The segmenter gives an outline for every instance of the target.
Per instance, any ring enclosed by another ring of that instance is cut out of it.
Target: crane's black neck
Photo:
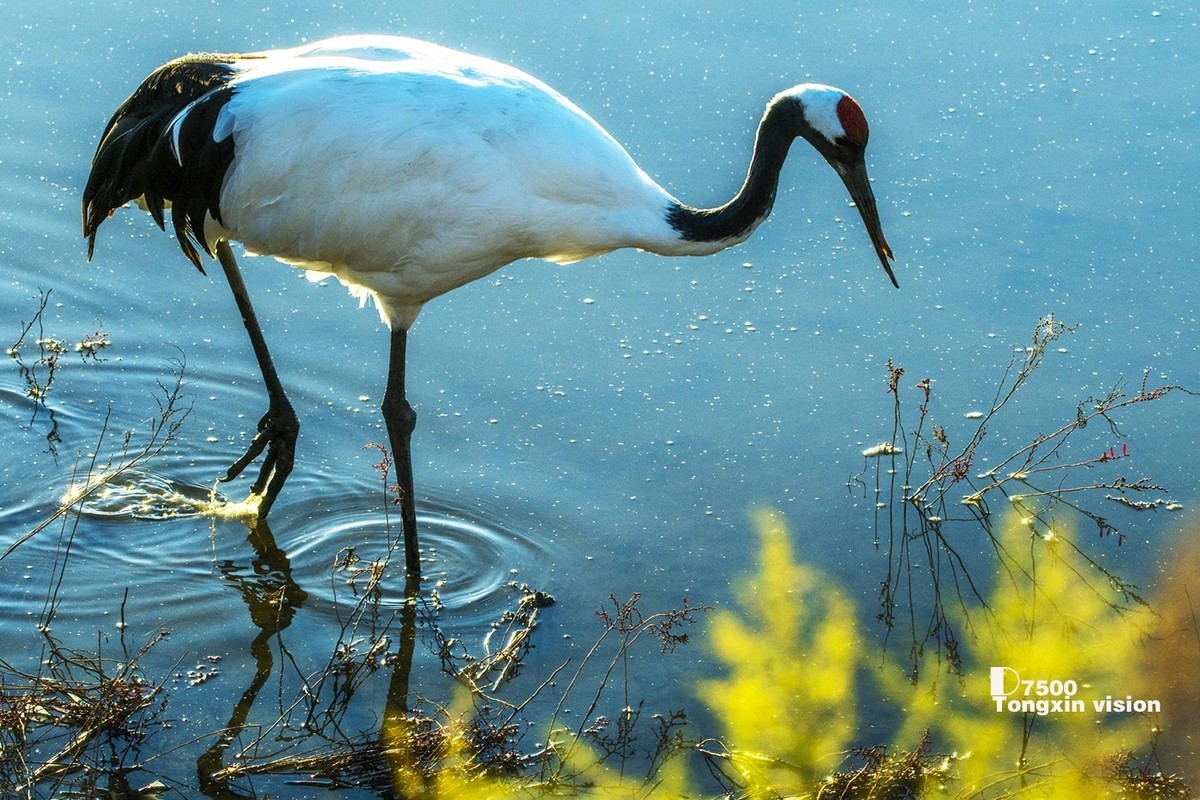
[[[743,241],[770,214],[776,195],[780,172],[792,143],[807,125],[799,102],[787,97],[778,99],[769,105],[759,125],[750,166],[744,184],[732,200],[716,208],[700,209],[681,204],[674,205],[667,211],[667,221],[684,240],[698,242]]]

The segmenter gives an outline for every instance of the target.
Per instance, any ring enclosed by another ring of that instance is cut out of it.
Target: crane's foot
[[[258,423],[256,435],[245,453],[229,469],[221,481],[230,481],[237,477],[265,450],[266,454],[258,475],[250,490],[251,494],[260,497],[257,513],[259,519],[265,519],[294,465],[296,444],[299,428],[299,421],[287,398],[272,399],[268,411]]]

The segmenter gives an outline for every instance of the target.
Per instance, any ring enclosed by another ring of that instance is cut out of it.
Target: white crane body
[[[346,37],[314,47],[296,48],[236,62],[232,96],[220,111],[212,136],[217,142],[232,135],[236,154],[220,193],[221,222],[207,216],[203,233],[211,248],[220,238],[240,241],[250,253],[269,255],[309,271],[334,275],[353,290],[372,295],[386,324],[408,328],[425,302],[521,258],[538,258],[565,264],[626,246],[673,254],[706,254],[720,248],[715,243],[687,241],[665,221],[668,208],[678,202],[641,170],[621,145],[581,109],[545,84],[510,66],[415,40],[377,37]],[[177,129],[191,110],[189,106],[171,125]]]
[[[404,391],[407,333],[425,302],[522,258],[540,258],[564,264],[627,246],[666,255],[708,255],[745,240],[770,213],[786,153],[797,138],[806,139],[842,178],[863,219],[882,267],[896,283],[865,165],[868,127],[861,108],[845,91],[818,84],[798,84],[772,98],[760,123],[746,180],[731,201],[710,210],[683,205],[641,170],[621,145],[580,108],[545,84],[513,67],[410,38],[350,35],[289,49],[243,54],[199,54],[176,59],[154,71],[114,113],[100,141],[83,198],[84,233],[91,258],[98,228],[116,209],[132,201],[142,205],[164,229],[167,209],[183,253],[203,272],[200,250],[218,257],[234,294],[267,387],[270,405],[247,452],[230,467],[228,481],[266,451],[251,493],[261,495],[258,514],[265,517],[293,466],[298,420],[285,395],[228,242],[240,241],[250,253],[269,255],[315,274],[334,275],[361,298],[373,298],[391,333],[388,379],[382,408],[396,469],[409,575],[420,575],[410,444],[416,417]]]

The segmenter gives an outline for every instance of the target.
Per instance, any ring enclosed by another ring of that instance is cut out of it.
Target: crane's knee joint
[[[417,413],[405,397],[385,394],[381,407],[386,424],[398,423],[405,434],[410,435],[416,426]]]

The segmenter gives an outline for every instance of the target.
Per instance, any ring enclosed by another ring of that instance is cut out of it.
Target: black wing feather
[[[121,104],[106,127],[92,163],[92,169],[83,194],[83,232],[88,241],[88,258],[92,256],[98,227],[117,208],[140,197],[160,228],[165,229],[165,206],[171,203],[173,228],[185,255],[203,272],[195,243],[211,255],[202,231],[205,213],[220,221],[219,200],[220,189],[235,150],[232,136],[216,143],[211,134],[220,110],[233,94],[230,82],[237,72],[234,62],[248,57],[229,54],[186,55],[157,69]],[[174,151],[171,124],[185,110],[178,124],[179,153]]]

